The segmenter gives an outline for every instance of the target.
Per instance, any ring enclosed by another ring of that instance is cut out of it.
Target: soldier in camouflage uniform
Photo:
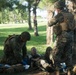
[[[73,58],[73,64],[76,65],[76,0],[71,0],[73,4],[73,9],[72,13],[74,14],[75,23],[74,34],[74,45]]]
[[[21,63],[24,58],[25,58],[27,53],[26,42],[30,40],[31,36],[29,32],[23,31],[25,32],[23,32],[19,35],[13,35],[9,37],[5,40],[4,49],[4,55],[1,61],[1,63],[10,64],[10,65],[15,64]]]
[[[74,46],[73,59],[73,63],[76,67],[76,0],[71,1],[73,2],[73,12],[75,20],[75,24],[74,35]],[[76,72],[75,71],[75,73],[76,73]]]
[[[67,7],[69,11],[70,12],[74,15],[75,23],[74,32],[73,33],[74,37],[73,42],[74,40],[73,47],[73,65],[75,65],[76,63],[76,0],[68,0]]]
[[[59,2],[56,2],[55,6],[56,10],[58,13],[53,19],[52,17],[51,23],[50,21],[49,26],[53,26],[54,24],[54,31],[57,37],[57,39],[55,40],[57,40],[55,48],[53,53],[54,61],[56,66],[59,65],[61,65],[59,64],[65,62],[67,66],[71,66],[72,64],[72,45],[73,41],[72,43],[73,39],[73,32],[72,32],[74,28],[75,23],[74,25],[75,20],[74,22],[74,17],[72,13],[68,12],[65,10],[64,11],[65,4],[61,1],[57,1]]]

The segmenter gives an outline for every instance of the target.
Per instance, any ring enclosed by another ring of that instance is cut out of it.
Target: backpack
[[[11,49],[10,45],[11,47],[10,40],[16,36],[15,34],[11,35],[10,35],[5,39],[4,44],[4,51],[6,55],[8,51],[9,52]]]
[[[75,24],[74,15],[72,13],[68,12],[63,12],[62,14],[64,18],[64,22],[65,22],[69,30],[74,30]]]
[[[5,45],[8,40],[8,42],[17,35],[13,34],[13,35],[9,35],[6,39],[4,43]]]

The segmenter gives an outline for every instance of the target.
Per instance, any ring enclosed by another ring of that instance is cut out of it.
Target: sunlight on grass
[[[0,50],[3,50],[3,46],[0,46]]]
[[[15,28],[26,27],[24,26],[28,27],[28,24],[26,23],[24,24],[0,24],[0,29],[6,29],[11,28]]]
[[[46,43],[46,23],[45,22],[43,23],[39,23],[38,26],[38,30],[39,36],[34,36],[34,30],[28,30],[28,25],[26,24],[8,24],[0,25],[0,51],[4,50],[3,49],[3,45],[4,41],[8,35],[16,34],[20,34],[21,32],[26,31],[30,32],[31,36],[31,40],[27,42],[27,48],[29,53],[30,51],[33,46],[37,48],[38,52],[41,54],[45,52],[47,46]],[[2,53],[2,51],[0,54],[1,57]]]

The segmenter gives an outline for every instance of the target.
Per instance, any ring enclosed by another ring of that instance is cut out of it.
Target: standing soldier
[[[65,4],[61,1],[57,1],[55,5],[55,8],[58,14],[53,18],[52,19],[50,23],[49,22],[49,26],[53,26],[54,24],[54,31],[57,37],[56,48],[54,50],[54,56],[53,54],[54,58],[54,61],[56,66],[58,67],[61,65],[59,64],[65,62],[68,68],[72,65],[72,48],[73,40],[74,36],[73,38],[73,32],[72,32],[74,28],[75,23],[73,14],[69,12],[68,13],[65,9],[64,11]]]
[[[74,15],[75,23],[75,24],[73,35],[74,35],[73,42],[74,40],[73,47],[73,65],[75,65],[76,63],[76,59],[75,61],[76,57],[76,0],[69,0],[67,6],[67,7],[69,11],[70,12]]]
[[[73,12],[75,21],[75,25],[74,34],[74,51],[73,54],[74,52],[73,59],[74,63],[73,61],[74,65],[76,65],[76,0],[71,1],[73,2]]]
[[[4,46],[4,55],[1,61],[1,63],[7,64],[11,65],[21,63],[24,58],[25,58],[27,53],[26,42],[30,40],[31,37],[29,32],[23,31],[25,32],[23,32],[19,35],[12,35],[8,37],[5,41]]]

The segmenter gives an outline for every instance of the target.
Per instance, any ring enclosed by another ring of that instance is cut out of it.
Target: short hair
[[[29,41],[31,38],[31,36],[29,32],[25,31],[23,32],[22,32],[20,36],[23,38],[21,39],[25,39]]]

